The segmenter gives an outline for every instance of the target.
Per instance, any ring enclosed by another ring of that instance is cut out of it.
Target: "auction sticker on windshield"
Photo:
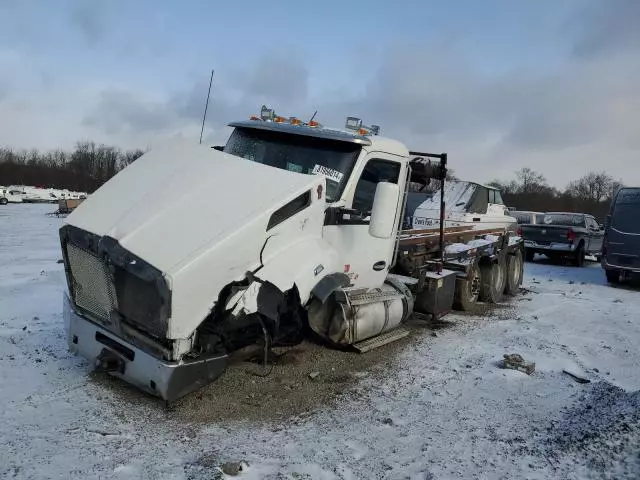
[[[333,169],[320,165],[316,164],[311,172],[314,174],[319,174],[324,176],[333,181],[340,183],[343,177],[343,173]]]

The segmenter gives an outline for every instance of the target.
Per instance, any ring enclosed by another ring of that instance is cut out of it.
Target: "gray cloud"
[[[545,173],[554,184],[561,185],[591,169],[600,169],[605,155],[616,155],[610,162],[617,176],[626,171],[634,153],[629,142],[635,138],[629,126],[640,124],[640,63],[635,55],[573,58],[551,74],[515,72],[489,78],[480,76],[469,69],[463,57],[451,50],[429,51],[416,46],[400,45],[389,50],[380,60],[380,67],[362,95],[339,103],[310,97],[306,86],[307,68],[301,60],[292,60],[278,64],[268,57],[259,62],[253,69],[220,78],[212,96],[207,132],[211,141],[222,141],[225,123],[254,114],[263,102],[275,105],[286,114],[310,111],[312,105],[319,105],[319,119],[329,125],[341,125],[346,115],[358,114],[367,122],[382,124],[384,134],[407,142],[411,148],[449,151],[455,169],[465,177],[486,180],[496,176],[504,177],[520,166],[528,165]],[[129,132],[158,132],[191,129],[194,135],[198,132],[208,83],[200,82],[191,89],[173,94],[163,102],[145,102],[123,92],[106,92],[89,118],[91,124],[115,133],[125,130]],[[632,167],[633,173],[640,181],[640,167]],[[286,89],[281,85],[286,78],[293,80]],[[286,72],[284,78],[273,72]]]
[[[579,56],[587,56],[617,52],[624,50],[633,50],[637,52],[640,45],[640,3],[636,0],[610,0],[608,1],[596,1],[586,5],[576,16],[575,24],[577,35],[574,45],[574,53]]]
[[[363,88],[360,94],[350,94],[328,85],[330,94],[312,94],[309,88],[311,65],[306,59],[283,47],[281,51],[266,53],[253,64],[235,68],[224,66],[215,75],[205,137],[211,143],[223,141],[227,133],[226,123],[255,113],[262,103],[270,104],[283,114],[302,115],[319,108],[318,119],[327,125],[340,126],[347,115],[359,115],[367,122],[381,124],[384,134],[406,142],[411,148],[450,152],[452,164],[460,176],[483,181],[506,176],[521,166],[529,166],[544,173],[558,187],[589,170],[602,169],[604,161],[611,174],[640,181],[640,164],[637,160],[637,150],[640,146],[640,81],[640,42],[638,38],[640,3],[633,0],[617,0],[610,2],[594,2],[580,11],[569,30],[571,34],[568,45],[575,48],[562,65],[544,71],[518,70],[492,75],[480,74],[471,67],[472,63],[454,46],[444,43],[434,46],[413,43],[390,46],[383,54],[366,59],[368,63],[375,62],[380,66],[370,80],[355,79]],[[146,145],[154,139],[177,136],[198,139],[208,84],[208,76],[183,90],[152,97],[145,92],[123,89],[106,89],[86,105],[79,132],[125,146]],[[94,10],[78,13],[77,24],[87,36],[101,31]]]
[[[108,90],[101,93],[100,97],[94,109],[82,120],[85,125],[104,129],[108,135],[117,135],[122,133],[137,132],[142,134],[165,129],[171,126],[177,118],[175,113],[168,104],[163,103],[142,101],[130,92],[121,90]]]
[[[106,34],[105,21],[105,17],[106,13],[98,2],[83,2],[76,5],[71,12],[71,22],[80,32],[85,40],[89,45],[94,46],[100,42]]]
[[[208,134],[222,131],[228,122],[254,114],[262,103],[281,105],[288,110],[296,105],[302,105],[308,100],[308,72],[305,64],[292,56],[269,53],[258,61],[252,68],[233,69],[229,72],[215,74],[207,117]],[[169,94],[164,101],[147,100],[132,92],[111,89],[102,92],[99,99],[82,120],[85,125],[102,129],[109,135],[141,133],[160,134],[164,132],[188,129],[201,122],[207,94],[208,82],[203,79],[189,89]],[[214,133],[212,138],[220,139]]]
[[[294,103],[306,100],[308,95],[308,71],[305,64],[298,58],[287,55],[283,52],[281,53],[269,54],[259,59],[257,65],[247,74],[243,84],[247,96],[269,99],[273,102],[280,103]]]

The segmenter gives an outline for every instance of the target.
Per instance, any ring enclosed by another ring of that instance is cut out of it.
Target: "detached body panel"
[[[227,350],[224,345],[255,342],[263,334],[256,314],[265,308],[265,296],[278,312],[286,291],[292,289],[298,280],[306,297],[317,281],[336,267],[336,255],[322,237],[325,177],[297,173],[266,166],[205,147],[191,146],[149,152],[111,179],[68,216],[60,234],[70,296],[65,302],[71,348],[93,363],[104,361],[113,373],[151,393],[168,400],[184,394],[186,382],[197,386],[209,382],[223,371]],[[121,349],[134,352],[135,359],[123,357]],[[277,317],[271,330],[280,329]],[[255,308],[244,308],[252,298]],[[95,337],[110,339],[106,345]],[[123,366],[124,371],[114,370],[113,365]],[[230,313],[243,298],[245,303]],[[171,190],[175,195],[160,194]]]

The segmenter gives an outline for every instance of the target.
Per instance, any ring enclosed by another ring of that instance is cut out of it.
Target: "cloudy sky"
[[[211,68],[216,70],[205,136],[207,143],[223,142],[229,132],[225,123],[255,114],[263,103],[274,106],[279,114],[306,117],[318,110],[317,119],[328,125],[341,126],[347,114],[361,116],[366,123],[381,124],[383,134],[397,138],[415,150],[448,151],[452,167],[461,178],[480,181],[509,178],[516,169],[526,165],[545,174],[550,183],[560,187],[590,170],[604,170],[627,183],[640,184],[640,0],[454,0],[450,1],[370,0],[363,2],[286,0],[227,2],[184,0],[0,0],[0,144],[18,148],[64,148],[83,138],[128,147],[148,147],[173,136],[197,142]]]

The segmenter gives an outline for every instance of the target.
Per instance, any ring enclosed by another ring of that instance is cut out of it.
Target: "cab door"
[[[369,234],[369,219],[378,182],[388,182],[398,184],[401,191],[395,213],[395,225],[399,224],[404,195],[406,171],[406,163],[402,163],[400,158],[390,155],[377,154],[369,156],[359,169],[353,172],[353,179],[345,191],[346,208],[345,212],[326,216],[329,220],[325,222],[324,237],[341,254],[345,272],[349,277],[353,286],[365,288],[378,287],[384,282],[393,259],[397,237],[394,233],[389,239],[375,238]]]

